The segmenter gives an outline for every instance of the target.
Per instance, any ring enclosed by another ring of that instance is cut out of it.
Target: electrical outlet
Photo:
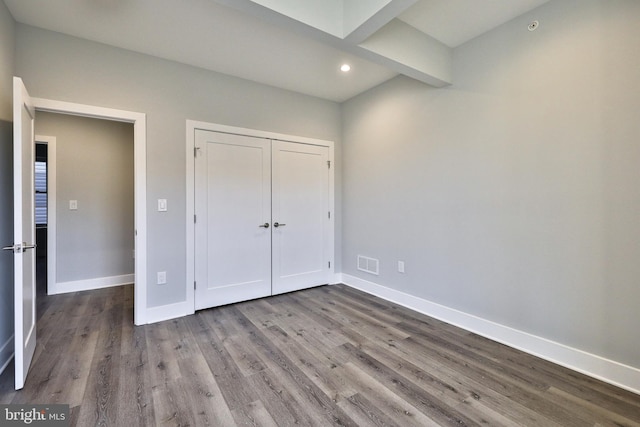
[[[160,285],[165,284],[167,283],[167,279],[166,272],[162,271],[157,273],[157,284]]]
[[[403,261],[398,261],[398,272],[401,273],[405,273],[405,262]]]

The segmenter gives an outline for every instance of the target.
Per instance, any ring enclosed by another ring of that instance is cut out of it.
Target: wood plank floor
[[[0,403],[69,403],[73,426],[291,426],[395,426],[640,426],[640,397],[372,296],[339,284],[197,312],[192,316],[141,327],[133,327],[133,287],[129,286],[40,298],[37,352],[24,390],[13,392],[13,364],[0,377]]]

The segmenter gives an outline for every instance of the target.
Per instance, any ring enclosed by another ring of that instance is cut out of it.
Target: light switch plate
[[[158,211],[161,212],[165,212],[168,210],[167,207],[167,199],[158,199]]]
[[[166,284],[167,282],[166,272],[162,271],[157,273],[157,284],[159,285]]]
[[[70,200],[69,203],[69,209],[72,210],[77,210],[78,208],[78,201],[76,200]]]

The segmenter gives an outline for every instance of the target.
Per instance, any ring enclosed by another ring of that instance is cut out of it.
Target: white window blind
[[[47,163],[45,162],[36,161],[35,164],[35,225],[47,225]]]

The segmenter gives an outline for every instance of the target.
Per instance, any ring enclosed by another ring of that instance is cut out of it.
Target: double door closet
[[[330,171],[329,146],[285,141],[202,130],[195,131],[195,310],[283,293],[329,283],[331,274],[332,233],[330,203]]]

